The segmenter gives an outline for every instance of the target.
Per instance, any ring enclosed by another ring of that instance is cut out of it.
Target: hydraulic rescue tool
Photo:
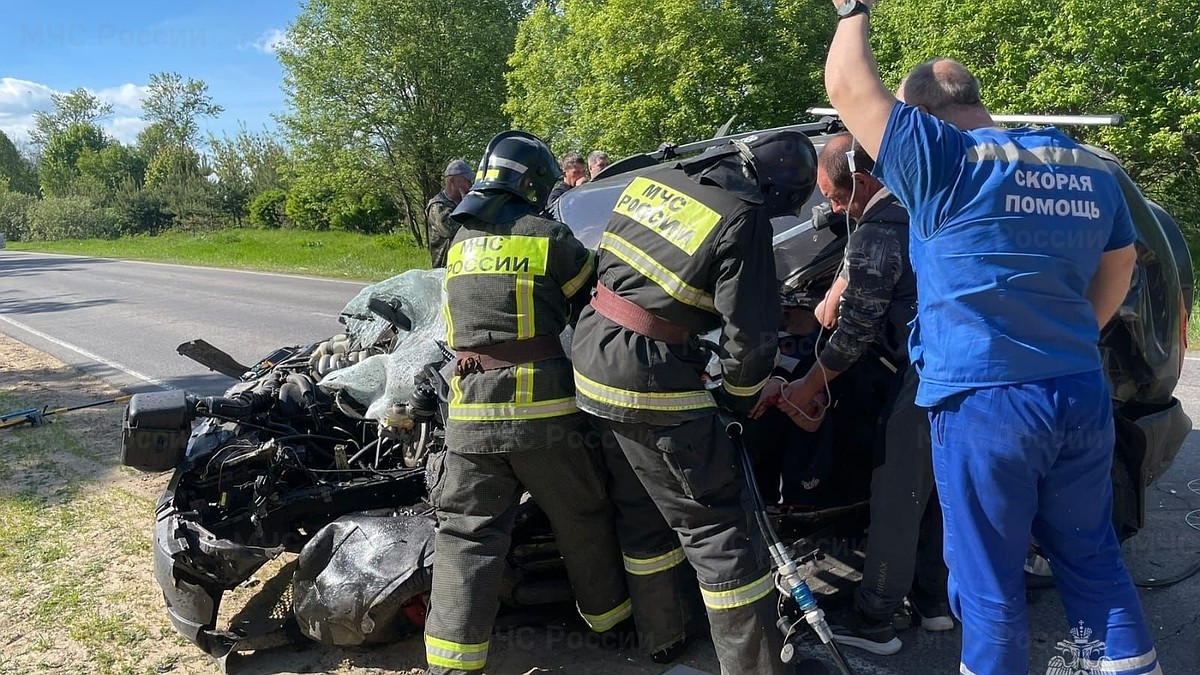
[[[817,601],[805,578],[801,575],[798,563],[776,533],[769,519],[764,501],[755,477],[750,457],[742,438],[743,425],[722,410],[720,418],[731,441],[740,454],[747,488],[753,500],[754,517],[767,545],[776,571],[775,586],[785,596],[793,600],[798,610],[798,615],[784,609],[784,602],[780,608],[780,615],[777,625],[784,635],[785,642],[779,658],[785,663],[792,664],[798,656],[796,627],[803,621],[808,623],[829,653],[841,675],[853,675],[849,666],[833,638],[833,634]]]

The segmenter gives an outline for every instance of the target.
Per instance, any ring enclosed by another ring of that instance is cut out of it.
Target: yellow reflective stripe
[[[450,406],[453,406],[461,403],[463,399],[463,393],[461,387],[461,377],[457,375],[453,375],[450,382],[451,394]]]
[[[660,411],[677,411],[701,409],[715,407],[715,402],[711,394],[705,391],[665,392],[638,392],[620,389],[601,384],[586,377],[576,370],[574,374],[577,392],[587,398],[603,403],[620,407]]]
[[[443,278],[442,291],[443,302],[442,311],[446,325],[446,342],[449,347],[453,349],[454,340],[453,325],[449,301],[448,282],[446,278]]]
[[[712,296],[705,292],[686,283],[671,271],[660,264],[647,254],[616,234],[605,232],[602,236],[600,248],[611,252],[635,270],[659,286],[669,295],[680,302],[708,311],[715,311],[715,306]]]
[[[733,609],[753,603],[769,595],[774,589],[774,573],[770,572],[761,578],[743,586],[727,591],[712,591],[702,588],[701,590],[705,605],[710,609],[721,610]]]
[[[694,198],[663,184],[644,177],[637,177],[624,190],[612,209],[614,213],[628,218],[649,229],[690,256],[696,252],[721,219],[720,214]]]
[[[427,658],[429,665],[447,668],[466,670],[482,670],[486,662],[490,643],[470,644],[457,643],[425,635]]]
[[[647,576],[672,569],[686,560],[684,550],[680,547],[662,555],[650,558],[635,558],[628,555],[623,555],[624,567],[627,573],[637,576]]]
[[[517,315],[516,340],[528,339],[534,337],[534,307],[533,300],[535,283],[533,277],[519,276],[515,280],[516,311]]]
[[[746,387],[742,387],[733,385],[726,379],[723,380],[723,388],[729,393],[735,396],[746,397],[757,395],[764,387],[769,377],[753,385]]]
[[[575,296],[592,274],[595,268],[595,252],[589,250],[585,263],[577,275],[562,286],[562,290],[565,297],[569,299]]]
[[[516,309],[517,313],[516,340],[522,340],[534,337],[535,326],[534,317],[534,279],[529,276],[518,276],[515,280]],[[534,368],[533,364],[518,364],[515,369],[516,387],[514,401],[519,404],[525,404],[533,402],[533,390]]]
[[[515,370],[516,386],[514,398],[515,402],[519,404],[527,404],[533,402],[533,388],[534,364],[530,363],[523,363],[516,365]]]
[[[601,633],[610,630],[618,624],[632,616],[632,607],[630,598],[626,600],[611,611],[598,615],[590,615],[580,610],[580,614],[585,621],[594,632]]]
[[[453,398],[449,406],[449,419],[457,421],[493,421],[541,419],[566,415],[578,412],[574,397],[527,403],[485,403],[467,404],[456,402],[461,400],[461,392],[456,392],[457,399]]]
[[[540,276],[546,273],[549,254],[549,239],[545,237],[512,235],[475,237],[466,239],[451,247],[448,253],[446,271],[447,279],[462,275],[497,274]]]

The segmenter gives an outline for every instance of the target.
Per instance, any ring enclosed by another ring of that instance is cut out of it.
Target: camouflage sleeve
[[[717,275],[714,292],[715,308],[723,318],[721,341],[721,360],[723,379],[723,402],[738,412],[748,412],[754,405],[762,388],[771,374],[776,360],[780,314],[779,286],[771,242],[773,231],[769,221],[754,209],[738,219],[725,229],[717,248]]]
[[[450,219],[451,209],[439,201],[434,201],[428,205],[426,213],[431,242],[449,242],[453,237],[458,226]]]
[[[820,362],[830,370],[841,372],[847,369],[882,335],[895,286],[902,272],[902,242],[894,229],[863,223],[848,241],[845,268],[848,274],[847,286],[842,296],[837,327],[820,355]]]

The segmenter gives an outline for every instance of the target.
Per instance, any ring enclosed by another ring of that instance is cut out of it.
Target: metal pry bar
[[[1106,115],[1040,115],[1019,114],[1015,115],[992,115],[993,120],[999,124],[1028,124],[1066,126],[1122,126],[1125,121],[1124,116],[1120,114]],[[819,108],[815,107],[805,110],[811,115],[821,117],[838,117],[837,111],[832,108]]]

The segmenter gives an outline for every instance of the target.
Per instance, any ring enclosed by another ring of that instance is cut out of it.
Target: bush
[[[369,234],[379,234],[391,232],[399,219],[399,211],[391,200],[372,193],[368,193],[361,196],[357,201],[341,205],[330,217],[330,229]]]
[[[333,190],[318,180],[305,180],[294,183],[287,193],[286,206],[286,214],[288,219],[297,229],[318,230],[328,230],[330,225],[327,213],[328,205],[333,200]]]
[[[121,187],[114,197],[112,211],[118,222],[118,226],[121,234],[158,234],[171,227],[173,219],[171,213],[167,211],[165,201],[156,193],[139,189],[131,181]]]
[[[20,241],[28,238],[28,214],[31,207],[37,202],[36,198],[30,195],[9,190],[0,190],[0,232],[8,241]]]
[[[249,213],[250,223],[255,227],[271,229],[277,229],[287,226],[288,222],[286,209],[287,195],[283,190],[277,189],[263,191],[250,202]]]
[[[98,208],[87,198],[76,196],[46,198],[32,205],[28,211],[28,240],[41,241],[60,239],[114,238],[120,234],[119,221],[115,214],[109,210]]]

